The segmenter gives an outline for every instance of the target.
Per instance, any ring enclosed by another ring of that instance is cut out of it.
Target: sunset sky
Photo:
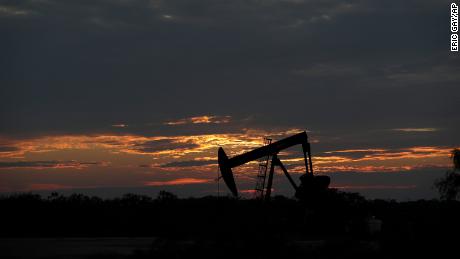
[[[438,1],[238,0],[233,1],[215,0],[80,0],[0,0],[0,193],[55,190],[67,193],[75,191],[107,197],[130,192],[153,195],[163,188],[184,197],[217,194],[217,150],[221,145],[230,156],[262,146],[264,136],[277,140],[305,130],[310,138],[315,172],[332,176],[332,186],[341,190],[360,192],[371,198],[406,199],[437,198],[432,182],[451,167],[449,152],[460,145],[460,55],[450,51],[450,1]],[[234,170],[237,184],[246,196],[254,189],[257,164],[252,163]],[[301,147],[294,147],[279,154],[296,180],[302,172]],[[276,174],[273,193],[293,196],[293,191],[280,171]],[[229,192],[221,182],[219,188],[222,196]]]

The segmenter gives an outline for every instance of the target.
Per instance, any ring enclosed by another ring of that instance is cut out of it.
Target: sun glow
[[[159,186],[178,185],[199,184],[200,184],[213,182],[212,181],[211,179],[206,179],[188,178],[180,178],[176,179],[167,181],[154,181],[146,182],[145,185],[148,186]]]

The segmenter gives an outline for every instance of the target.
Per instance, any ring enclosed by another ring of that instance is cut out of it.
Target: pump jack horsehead
[[[263,186],[264,200],[269,200],[271,193],[275,166],[279,166],[282,170],[296,192],[295,195],[298,199],[306,200],[317,194],[327,190],[331,179],[327,176],[314,176],[311,156],[310,145],[305,131],[289,137],[236,156],[229,159],[221,146],[218,151],[218,162],[221,175],[225,183],[233,195],[237,197],[238,193],[232,170],[233,168],[264,157],[271,158],[271,161],[267,185]],[[305,174],[300,176],[300,186],[297,186],[285,167],[278,157],[279,152],[295,145],[302,145],[303,154],[305,166]]]

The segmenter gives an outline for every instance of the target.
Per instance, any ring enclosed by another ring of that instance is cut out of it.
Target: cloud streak
[[[188,178],[180,178],[176,179],[167,181],[150,181],[145,183],[146,186],[167,186],[178,185],[182,185],[199,184],[210,183],[213,181],[210,179],[206,179]]]
[[[393,129],[393,131],[406,132],[434,132],[439,130],[440,129],[432,128],[395,128],[397,129]]]
[[[83,169],[89,166],[95,166],[104,165],[107,163],[97,162],[90,162],[68,161],[14,161],[10,162],[0,162],[0,170],[21,168],[34,169],[40,170],[41,169],[66,169],[70,168],[77,169]]]
[[[230,116],[199,116],[197,117],[193,117],[176,120],[168,121],[163,124],[174,126],[176,125],[197,124],[218,124],[229,123],[231,118]]]
[[[230,157],[262,146],[264,136],[271,136],[277,140],[299,131],[291,129],[281,131],[268,132],[255,130],[246,130],[240,133],[164,136],[156,136],[152,137],[136,135],[52,136],[21,140],[8,140],[8,145],[3,147],[0,156],[3,161],[2,168],[34,167],[33,161],[29,164],[25,158],[32,156],[46,156],[46,154],[72,152],[91,152],[104,153],[109,152],[109,161],[116,162],[116,156],[130,155],[134,158],[143,160],[136,167],[140,164],[145,168],[171,172],[187,170],[191,171],[212,172],[216,170],[216,153],[219,146],[224,147]],[[326,151],[313,156],[313,163],[317,172],[383,172],[406,171],[421,167],[446,167],[450,165],[449,156],[452,147],[432,146],[417,146],[402,148],[369,148],[336,150]],[[280,154],[280,159],[295,172],[303,172],[303,158],[300,151],[287,151]],[[36,167],[82,167],[86,164],[66,160],[45,162],[41,160],[35,163]],[[258,164],[256,162],[245,165],[245,170],[249,173]],[[141,157],[150,157],[154,160],[150,163]],[[23,159],[19,163],[14,160]]]

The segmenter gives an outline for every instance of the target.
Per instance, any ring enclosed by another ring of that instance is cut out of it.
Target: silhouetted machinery
[[[275,166],[279,166],[282,170],[296,192],[296,197],[302,200],[308,200],[327,191],[330,181],[329,176],[317,176],[313,175],[313,169],[311,156],[310,145],[305,131],[275,142],[271,143],[271,139],[266,139],[266,145],[248,152],[229,158],[221,146],[218,151],[218,162],[221,175],[227,186],[234,196],[238,196],[238,192],[234,178],[232,168],[263,158],[265,158],[265,163],[259,164],[259,169],[258,180],[261,184],[256,185],[256,191],[260,193],[260,197],[269,200],[271,193]],[[305,174],[300,176],[300,184],[298,187],[278,157],[279,152],[295,145],[302,145],[302,149],[305,165]],[[265,186],[265,180],[267,175],[268,165],[270,163],[270,168],[268,172],[268,180]]]

